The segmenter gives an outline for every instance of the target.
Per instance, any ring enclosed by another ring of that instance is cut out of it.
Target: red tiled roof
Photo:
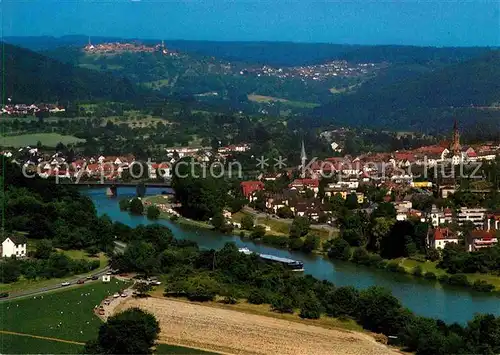
[[[471,232],[472,238],[476,239],[489,240],[490,240],[496,237],[494,233],[490,231],[482,230],[474,230]]]
[[[434,230],[434,240],[442,240],[453,239],[457,239],[457,237],[448,229],[450,228],[439,228],[439,227]]]
[[[288,186],[309,186],[318,187],[319,185],[319,180],[317,179],[296,179]]]

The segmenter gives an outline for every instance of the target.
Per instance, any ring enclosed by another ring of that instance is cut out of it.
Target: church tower
[[[452,142],[450,146],[450,150],[453,154],[454,156],[459,155],[460,155],[461,150],[460,139],[460,134],[458,128],[457,120],[455,119],[454,127],[452,137]]]
[[[304,142],[302,139],[301,148],[301,156],[300,154],[301,163],[300,167],[302,171],[301,176],[303,178],[305,178],[305,169],[307,160],[307,156],[306,155]]]

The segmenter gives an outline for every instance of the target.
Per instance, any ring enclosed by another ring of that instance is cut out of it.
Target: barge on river
[[[286,268],[291,270],[301,272],[299,271],[304,271],[304,267],[303,262],[291,259],[281,257],[273,256],[273,255],[257,253],[253,252],[247,248],[240,248],[239,251],[247,255],[255,254],[259,256],[259,258],[265,261],[275,263],[279,263],[286,267]]]

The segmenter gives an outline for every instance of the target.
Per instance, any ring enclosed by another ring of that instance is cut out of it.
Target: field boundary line
[[[31,334],[15,332],[12,331],[0,330],[0,334],[4,334],[22,336],[40,339],[53,341],[78,345],[85,345],[85,343],[62,339],[49,337],[41,336]]]

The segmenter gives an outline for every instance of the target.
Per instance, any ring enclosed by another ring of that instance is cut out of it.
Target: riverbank
[[[377,255],[378,259],[372,262],[372,259],[357,262],[350,258],[349,262],[392,273],[396,272],[405,274],[431,282],[438,282],[485,293],[494,293],[500,295],[500,276],[485,274],[464,274],[468,281],[458,280],[455,275],[447,273],[445,270],[437,268],[437,262],[421,261],[410,258],[400,258],[392,260],[381,259]],[[241,224],[241,220],[246,216],[253,216],[256,225],[263,225],[267,228],[265,237],[252,242],[288,250],[290,220],[281,220],[260,214],[256,212],[245,209],[232,215],[231,221]],[[171,208],[170,205],[161,208],[160,218],[165,219],[178,224],[213,230],[213,226],[209,223],[197,221],[165,212],[165,208]],[[321,236],[311,225],[311,230],[320,237],[320,243],[318,248],[312,251],[313,254],[328,258],[327,253],[322,250],[323,243],[330,239],[338,236],[338,234],[332,235],[332,231],[324,230]],[[165,195],[156,195],[143,198],[143,203],[154,204],[162,206],[169,197]],[[251,231],[235,228],[232,234],[245,238],[251,239]],[[372,257],[376,254],[368,254]],[[487,289],[492,287],[492,291]]]
[[[488,293],[480,293],[462,288],[452,287],[420,278],[411,277],[405,274],[393,273],[349,262],[329,259],[312,254],[306,254],[299,252],[265,245],[234,235],[223,234],[216,231],[184,226],[164,219],[155,221],[149,220],[144,216],[131,215],[126,211],[120,210],[118,199],[106,196],[104,188],[98,189],[83,189],[84,194],[91,198],[99,215],[107,214],[113,221],[120,222],[131,227],[157,223],[164,225],[171,229],[175,238],[195,242],[203,249],[221,249],[227,242],[234,242],[238,248],[246,247],[255,252],[303,261],[306,274],[322,280],[327,280],[338,286],[353,286],[359,289],[364,289],[375,285],[387,288],[407,307],[419,315],[443,320],[449,323],[457,322],[464,325],[477,313],[491,313],[500,316],[500,309],[498,305],[498,298]],[[132,187],[125,187],[120,189],[120,198],[133,198],[136,194],[136,189]],[[148,188],[147,192],[148,196],[161,194],[164,189],[158,188]]]
[[[138,307],[153,314],[159,320],[161,329],[159,341],[182,346],[189,346],[210,351],[234,354],[314,354],[323,355],[335,353],[350,354],[397,354],[397,351],[375,341],[375,339],[366,333],[321,326],[319,322],[309,321],[305,323],[228,309],[175,299],[151,297],[140,299],[127,299],[117,307],[117,312],[132,307]]]

